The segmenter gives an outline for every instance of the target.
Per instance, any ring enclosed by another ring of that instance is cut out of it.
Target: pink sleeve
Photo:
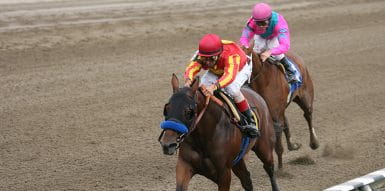
[[[253,38],[255,34],[254,30],[251,25],[253,24],[252,19],[251,17],[247,22],[245,27],[243,29],[242,34],[240,38],[239,42],[241,46],[249,47],[249,41]]]
[[[271,50],[271,54],[273,55],[277,55],[285,53],[289,50],[290,46],[290,34],[289,30],[288,25],[283,16],[279,15],[278,22],[276,25],[274,30],[276,30],[278,38],[279,44],[280,44],[279,46],[272,49]]]

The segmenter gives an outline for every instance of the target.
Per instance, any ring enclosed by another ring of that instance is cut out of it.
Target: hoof
[[[288,150],[291,151],[298,150],[302,145],[298,143],[293,143],[288,145]]]
[[[310,145],[309,145],[311,149],[316,150],[319,146],[319,145],[318,141],[313,141],[315,142],[310,143]]]

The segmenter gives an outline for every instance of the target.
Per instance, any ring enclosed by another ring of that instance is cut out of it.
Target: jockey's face
[[[220,56],[213,56],[209,57],[202,56],[201,55],[199,59],[201,64],[209,68],[213,68],[217,62],[219,57]]]

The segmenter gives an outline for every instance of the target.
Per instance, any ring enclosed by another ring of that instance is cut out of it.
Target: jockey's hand
[[[264,62],[271,56],[271,51],[269,50],[267,50],[263,52],[260,54],[261,61]]]
[[[218,87],[214,84],[213,84],[208,87],[202,86],[203,94],[207,97],[213,95],[214,90],[218,89],[216,88]]]
[[[186,77],[184,86],[186,87],[190,87],[192,82],[192,80],[188,78],[187,79]]]

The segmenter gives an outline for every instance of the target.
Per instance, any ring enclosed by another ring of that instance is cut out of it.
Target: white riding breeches
[[[247,63],[242,69],[242,70],[238,72],[236,77],[232,83],[223,88],[225,92],[226,92],[231,96],[232,96],[236,103],[240,102],[240,101],[244,100],[244,96],[243,95],[240,91],[240,89],[242,86],[251,76],[252,69],[251,64]],[[201,81],[201,85],[209,86],[216,83],[219,78],[219,77],[210,71],[208,71],[202,76]]]
[[[265,39],[263,38],[259,35],[254,35],[254,45],[253,50],[257,53],[261,53],[268,49],[271,49],[279,46],[278,36],[271,39]],[[273,55],[271,56],[277,60],[281,60],[286,55],[282,54],[278,54],[280,55]]]

